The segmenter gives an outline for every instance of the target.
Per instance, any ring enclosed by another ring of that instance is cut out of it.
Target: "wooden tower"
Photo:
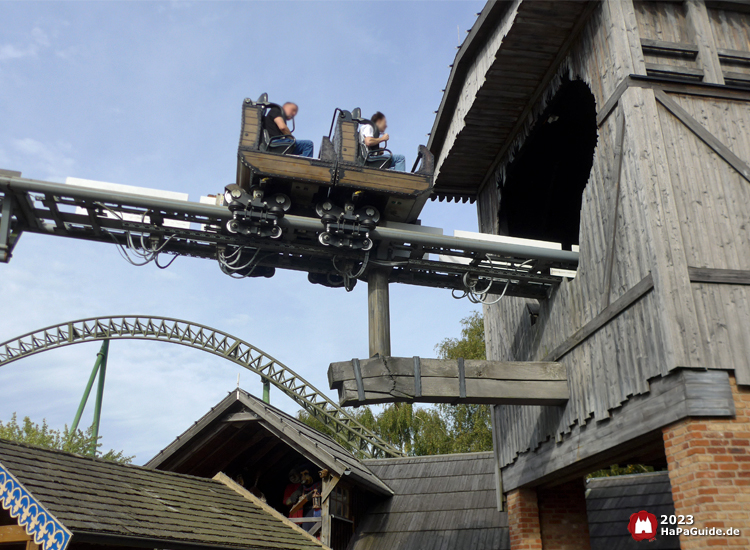
[[[601,2],[521,1],[488,3],[457,56],[429,142],[436,159],[436,192],[442,200],[477,200],[481,232],[561,242],[564,247],[580,247],[580,263],[575,278],[567,280],[544,301],[508,298],[484,308],[488,359],[508,361],[558,361],[566,367],[570,398],[565,406],[496,405],[494,412],[495,451],[508,508],[512,548],[587,548],[580,535],[588,530],[583,499],[585,473],[614,464],[640,463],[668,469],[677,515],[692,516],[697,527],[741,528],[742,548],[750,544],[750,299],[750,6],[745,2],[605,0]],[[715,538],[682,537],[682,548],[707,548]],[[564,532],[549,518],[563,516]]]

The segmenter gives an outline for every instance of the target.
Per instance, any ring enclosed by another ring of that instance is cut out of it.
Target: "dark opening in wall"
[[[597,140],[596,101],[587,84],[580,80],[565,81],[550,103],[516,157],[509,165],[500,192],[499,231],[502,235],[563,243],[563,249],[570,249],[572,245],[578,244],[582,194],[590,175]]]

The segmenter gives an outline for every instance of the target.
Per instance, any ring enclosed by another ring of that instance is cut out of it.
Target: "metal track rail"
[[[20,359],[43,352],[75,344],[98,340],[129,339],[151,340],[173,343],[207,352],[233,362],[251,371],[272,384],[332,430],[343,445],[356,455],[368,458],[395,456],[403,456],[400,451],[363,425],[332,400],[284,364],[243,340],[213,328],[178,319],[148,316],[118,316],[93,318],[72,321],[52,326],[0,343],[0,367]]]
[[[316,236],[324,229],[319,219],[288,215],[279,220],[284,232],[281,239],[262,238],[227,233],[225,226],[231,215],[225,207],[94,189],[9,176],[0,174],[0,261],[7,262],[18,239],[23,231],[117,244],[126,247],[129,241],[143,243],[162,254],[216,259],[226,252],[242,249],[257,252],[256,265],[325,274],[333,272],[332,261],[362,263],[366,253],[321,245]],[[465,291],[467,277],[477,282],[477,286],[490,287],[489,293],[543,299],[562,279],[550,274],[550,268],[576,269],[579,255],[575,252],[439,235],[415,225],[393,224],[378,227],[370,234],[375,246],[369,257],[370,266],[391,267],[390,282]],[[440,261],[435,255],[466,259],[464,263]],[[173,227],[164,220],[182,222],[190,228]],[[367,279],[368,271],[363,269],[360,278]]]

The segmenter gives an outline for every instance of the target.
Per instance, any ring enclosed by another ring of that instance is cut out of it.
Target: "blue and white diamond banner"
[[[19,525],[23,526],[26,532],[42,550],[65,550],[72,535],[42,504],[35,499],[32,495],[8,470],[4,465],[0,462],[0,506],[9,512],[11,516],[18,521]]]

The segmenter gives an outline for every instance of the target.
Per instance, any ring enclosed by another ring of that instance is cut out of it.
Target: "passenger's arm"
[[[386,134],[381,135],[383,136],[377,138],[373,137],[365,137],[365,144],[368,148],[369,147],[380,144],[381,143],[388,140],[390,135],[386,133]]]
[[[285,122],[283,118],[284,117],[279,116],[274,119],[274,121],[278,127],[281,132],[286,135],[291,135],[291,132]]]

